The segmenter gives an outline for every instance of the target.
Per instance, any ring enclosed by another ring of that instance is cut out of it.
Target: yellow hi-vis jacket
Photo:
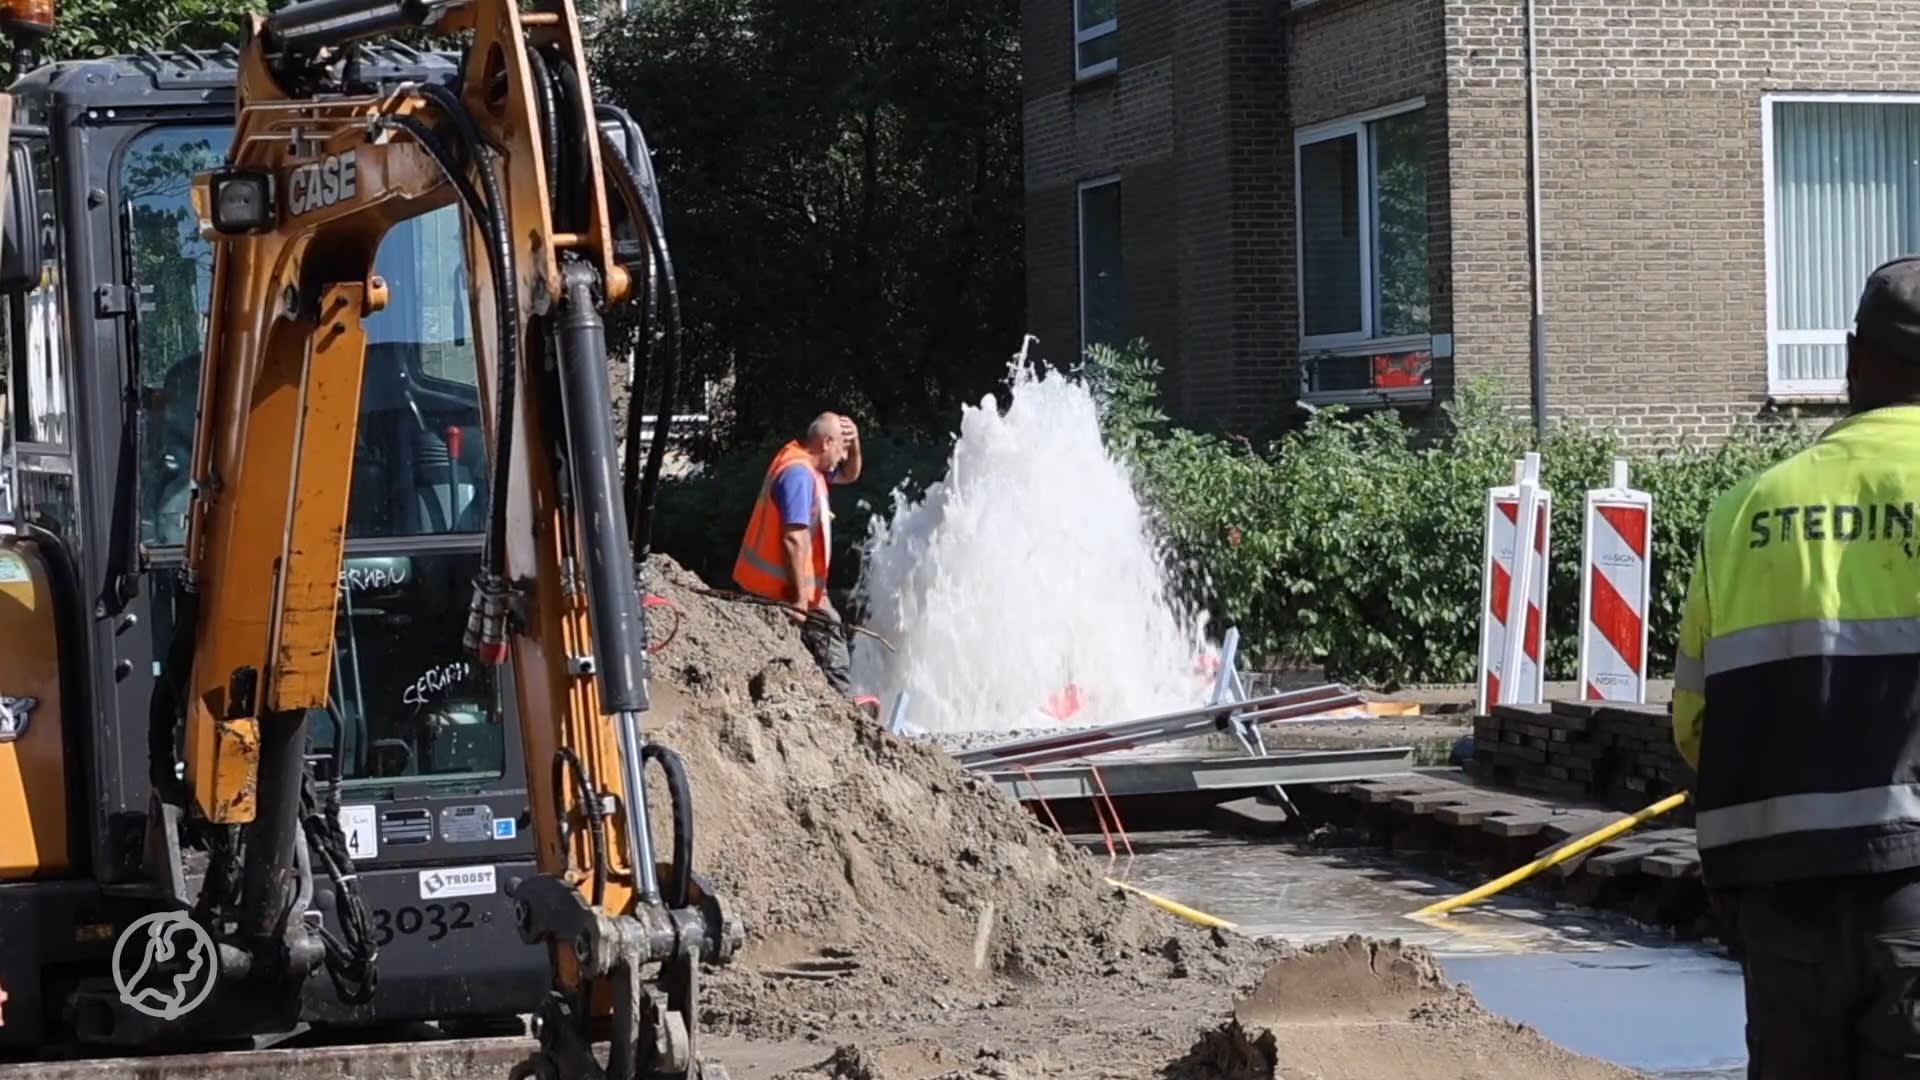
[[[1832,426],[1814,445],[1742,482],[1715,502],[1706,523],[1683,614],[1675,676],[1674,739],[1695,771],[1696,834],[1705,884],[1712,889],[1739,888],[1791,880],[1884,872],[1920,865],[1920,406],[1896,406],[1860,413]]]

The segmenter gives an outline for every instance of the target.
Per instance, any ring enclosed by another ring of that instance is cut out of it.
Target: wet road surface
[[[1704,949],[1570,915],[1529,908],[1525,899],[1495,898],[1442,919],[1412,921],[1405,913],[1478,884],[1413,873],[1375,852],[1360,850],[1309,852],[1287,845],[1237,839],[1199,831],[1133,835],[1136,857],[1113,862],[1109,875],[1236,923],[1245,933],[1278,935],[1302,943],[1356,934],[1423,945],[1440,958],[1450,979],[1468,984],[1486,1009],[1531,1026],[1568,1049],[1643,1070],[1663,1080],[1741,1080],[1745,1073],[1744,1012],[1738,966]],[[1074,838],[1104,856],[1103,842],[1096,836]]]

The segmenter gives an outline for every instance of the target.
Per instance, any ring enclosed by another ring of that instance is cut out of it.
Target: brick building
[[[1045,355],[1063,360],[1090,341],[1145,337],[1166,365],[1169,406],[1183,421],[1248,429],[1290,421],[1295,399],[1430,407],[1462,380],[1489,374],[1524,404],[1529,394],[1533,307],[1527,0],[1023,0],[1029,321]],[[1842,390],[1844,336],[1863,274],[1885,256],[1920,250],[1920,24],[1912,4],[1886,0],[1645,0],[1632,4],[1537,0],[1533,31],[1546,411],[1617,426],[1647,440],[1712,437],[1781,406],[1828,411]]]

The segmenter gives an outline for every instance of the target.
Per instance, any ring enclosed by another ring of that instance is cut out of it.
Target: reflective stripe
[[[1840,792],[1820,792],[1785,795],[1724,808],[1697,812],[1695,825],[1697,843],[1701,850],[1796,832],[1857,828],[1892,823],[1920,821],[1920,785],[1905,784]]]
[[[740,558],[758,570],[769,575],[791,583],[792,577],[791,568],[784,566],[776,566],[767,562],[755,551],[751,549],[742,550]]]
[[[1706,671],[1704,660],[1681,654],[1676,655],[1673,679],[1675,692],[1705,693]]]
[[[1920,618],[1903,617],[1867,620],[1811,619],[1754,627],[1711,639],[1705,647],[1704,675],[1711,676],[1766,663],[1811,656],[1878,656],[1920,653]]]
[[[772,493],[777,478],[790,468],[808,467],[816,496],[811,516],[812,540],[809,572],[812,579],[809,601],[823,598],[830,560],[822,517],[829,512],[826,484],[799,442],[790,442],[777,453],[764,478],[732,571],[735,582],[746,591],[777,600],[790,600],[794,585],[794,574],[788,563],[782,517]]]

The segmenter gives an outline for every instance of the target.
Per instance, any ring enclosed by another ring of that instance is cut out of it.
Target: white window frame
[[[1845,397],[1845,377],[1828,380],[1812,379],[1786,379],[1779,376],[1778,351],[1782,345],[1844,344],[1848,330],[1778,330],[1779,298],[1778,210],[1775,183],[1775,105],[1791,103],[1864,104],[1920,106],[1920,93],[1806,92],[1763,92],[1760,104],[1760,123],[1765,263],[1765,307],[1766,368],[1769,397],[1784,401],[1829,401]]]
[[[1374,336],[1374,196],[1368,124],[1425,108],[1426,102],[1422,96],[1333,120],[1296,129],[1294,136],[1293,191],[1296,240],[1296,329],[1302,356],[1311,353],[1370,353],[1425,346],[1431,339],[1431,333],[1383,338]],[[1360,279],[1361,330],[1353,333],[1308,335],[1305,328],[1305,242],[1301,156],[1304,146],[1353,134],[1361,163],[1357,174],[1359,187]]]
[[[1073,7],[1075,76],[1077,80],[1087,80],[1117,70],[1118,60],[1117,56],[1084,67],[1080,62],[1081,51],[1084,45],[1117,32],[1117,17],[1083,28],[1080,23],[1080,0],[1067,0]]]
[[[1104,187],[1119,185],[1122,179],[1120,173],[1111,173],[1081,181],[1076,186],[1076,290],[1079,332],[1079,347],[1081,358],[1089,345],[1088,320],[1087,278],[1085,196],[1088,191]],[[1124,190],[1123,192],[1122,225],[1124,222]],[[1124,230],[1121,248],[1124,252]]]

